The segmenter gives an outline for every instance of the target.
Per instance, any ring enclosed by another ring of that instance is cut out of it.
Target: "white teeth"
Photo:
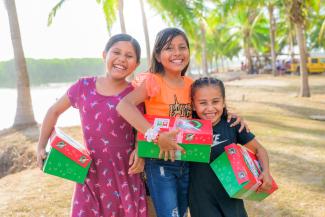
[[[214,118],[215,116],[215,114],[206,114],[204,115],[208,118]]]
[[[177,63],[178,64],[183,62],[183,60],[173,60],[170,62]]]
[[[126,68],[126,67],[119,65],[114,65],[114,67],[121,70],[125,70]]]

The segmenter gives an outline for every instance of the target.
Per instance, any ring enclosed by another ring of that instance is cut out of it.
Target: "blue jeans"
[[[152,200],[156,211],[157,217],[183,217],[187,215],[188,199],[189,175],[189,166],[188,162],[180,161],[170,162],[172,161],[166,161],[155,159],[146,159],[145,168],[147,179],[147,183]]]

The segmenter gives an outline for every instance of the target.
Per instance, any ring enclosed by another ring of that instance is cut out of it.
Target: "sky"
[[[81,58],[86,57],[101,58],[101,54],[106,43],[109,37],[103,12],[100,5],[97,4],[95,0],[67,0],[58,11],[51,26],[47,27],[47,19],[50,11],[59,0],[16,0],[16,6],[20,28],[24,52],[26,58],[44,59],[55,58]],[[146,56],[145,47],[145,43],[140,10],[140,5],[138,0],[124,0],[124,14],[126,25],[126,32],[138,40],[142,49],[142,57]],[[13,58],[13,52],[10,34],[9,23],[6,9],[3,0],[0,4],[0,61],[8,60]],[[145,7],[148,25],[151,48],[152,48],[155,36],[159,30],[167,27],[158,14],[146,4]],[[112,29],[112,34],[120,33],[120,27],[118,18]]]

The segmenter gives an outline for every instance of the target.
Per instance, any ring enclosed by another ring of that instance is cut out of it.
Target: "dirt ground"
[[[251,130],[262,145],[266,147],[270,156],[271,173],[279,186],[279,190],[261,202],[244,201],[250,217],[325,217],[325,121],[319,121],[311,119],[312,115],[325,116],[325,75],[309,76],[312,97],[308,98],[297,97],[300,83],[299,77],[293,76],[274,77],[270,76],[257,76],[245,79],[226,82],[227,105],[231,111],[235,112],[244,118],[248,123]],[[73,183],[56,177],[44,174],[35,166],[35,148],[38,136],[38,128],[31,128],[19,131],[11,129],[0,131],[0,216],[29,216],[60,217],[69,216],[71,195],[73,190]],[[81,131],[79,127],[70,127],[63,130],[81,142]]]

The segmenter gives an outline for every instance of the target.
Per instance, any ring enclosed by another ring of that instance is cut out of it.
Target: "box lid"
[[[258,172],[253,162],[246,151],[240,146],[235,144],[231,144],[227,146],[225,146],[225,151],[235,174],[238,183],[241,184],[250,180],[255,180],[256,182],[260,182],[258,179]]]
[[[176,129],[180,129],[176,139],[178,143],[187,144],[210,145],[213,143],[213,139],[212,126],[211,121],[207,120],[195,119],[190,119],[169,117],[165,117],[150,115],[145,115],[145,117],[154,127],[158,127],[162,131],[166,131]],[[144,134],[138,133],[138,139],[144,140]]]
[[[84,146],[66,134],[58,128],[55,128],[52,133],[49,140],[50,146],[66,156],[78,164],[83,167],[87,167],[91,159],[87,150]]]

